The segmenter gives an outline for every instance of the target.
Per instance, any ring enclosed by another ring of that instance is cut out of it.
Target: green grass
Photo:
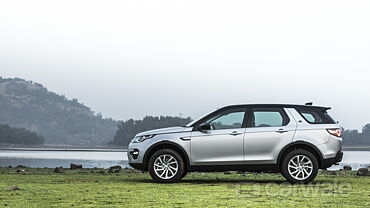
[[[179,183],[173,184],[157,184],[152,182],[148,174],[130,170],[125,170],[118,174],[98,173],[98,170],[86,169],[76,171],[68,170],[63,174],[52,173],[52,169],[29,169],[23,174],[16,174],[16,169],[10,168],[0,168],[0,207],[127,207],[264,207],[360,207],[370,207],[370,177],[356,177],[354,172],[337,171],[337,175],[326,175],[322,173],[316,179],[313,184],[303,185],[290,185],[278,174],[254,174],[194,173],[190,174]],[[8,190],[8,188],[17,186],[22,190]]]

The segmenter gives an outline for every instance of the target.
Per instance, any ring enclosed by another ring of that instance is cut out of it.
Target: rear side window
[[[285,126],[289,121],[289,120],[285,113],[282,109],[278,108],[256,108],[252,109],[251,127],[270,127]]]
[[[297,110],[306,121],[311,124],[335,124],[335,122],[328,114],[325,109],[315,108],[299,108]]]

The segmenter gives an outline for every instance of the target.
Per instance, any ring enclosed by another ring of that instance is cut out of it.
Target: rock
[[[54,173],[65,173],[63,171],[63,167],[57,167],[54,169]]]
[[[232,174],[232,172],[231,171],[227,171],[223,173],[225,174],[229,175],[227,174]]]
[[[15,187],[10,187],[6,190],[22,190],[17,186],[13,186]]]
[[[110,167],[110,168],[117,169],[122,169],[122,167],[118,165],[114,166]]]
[[[108,173],[119,173],[122,169],[122,167],[118,165],[114,166],[113,166],[109,168]]]
[[[238,171],[235,173],[240,174],[244,174],[246,172],[242,171]]]
[[[70,166],[70,170],[82,169],[82,165],[78,164],[75,164],[71,163]]]
[[[347,171],[351,171],[352,169],[352,167],[348,165],[347,165],[343,167],[343,170]]]
[[[17,168],[16,173],[25,173],[26,171],[22,169],[18,169]]]
[[[369,172],[368,168],[359,168],[357,172],[357,175],[360,176],[370,176],[370,170]]]

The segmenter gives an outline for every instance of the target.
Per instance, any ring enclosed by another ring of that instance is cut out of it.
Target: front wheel
[[[293,184],[299,183],[303,183],[305,184],[310,182],[314,180],[317,175],[319,169],[317,160],[315,156],[310,152],[306,150],[302,149],[296,149],[286,155],[282,163],[282,174],[287,180],[289,182]]]
[[[171,183],[176,182],[180,180],[184,174],[185,170],[185,167],[184,162],[182,158],[176,151],[169,149],[163,149],[154,153],[151,157],[149,161],[149,168],[148,166],[150,176],[152,177],[155,182],[164,183]]]

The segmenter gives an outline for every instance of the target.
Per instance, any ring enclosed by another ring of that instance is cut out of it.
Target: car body
[[[185,126],[159,129],[144,132],[137,134],[128,147],[129,164],[134,168],[150,172],[154,180],[160,182],[176,182],[191,171],[221,171],[234,170],[262,172],[260,171],[281,172],[291,183],[308,182],[315,178],[319,168],[326,168],[341,161],[343,155],[342,151],[342,142],[339,125],[326,113],[331,108],[308,105],[269,104],[247,104],[227,106],[217,110]],[[163,155],[178,163],[175,169],[160,159],[156,160],[152,156],[162,150],[168,150],[169,152],[164,151]],[[159,177],[156,167],[166,175],[176,171],[176,177]],[[297,171],[301,174],[296,177],[292,173]],[[289,155],[293,151],[299,151],[296,155]],[[303,163],[310,163],[311,167],[306,167]],[[179,162],[183,163],[180,168]],[[290,156],[290,161],[286,158]],[[284,158],[286,163],[284,168]]]

